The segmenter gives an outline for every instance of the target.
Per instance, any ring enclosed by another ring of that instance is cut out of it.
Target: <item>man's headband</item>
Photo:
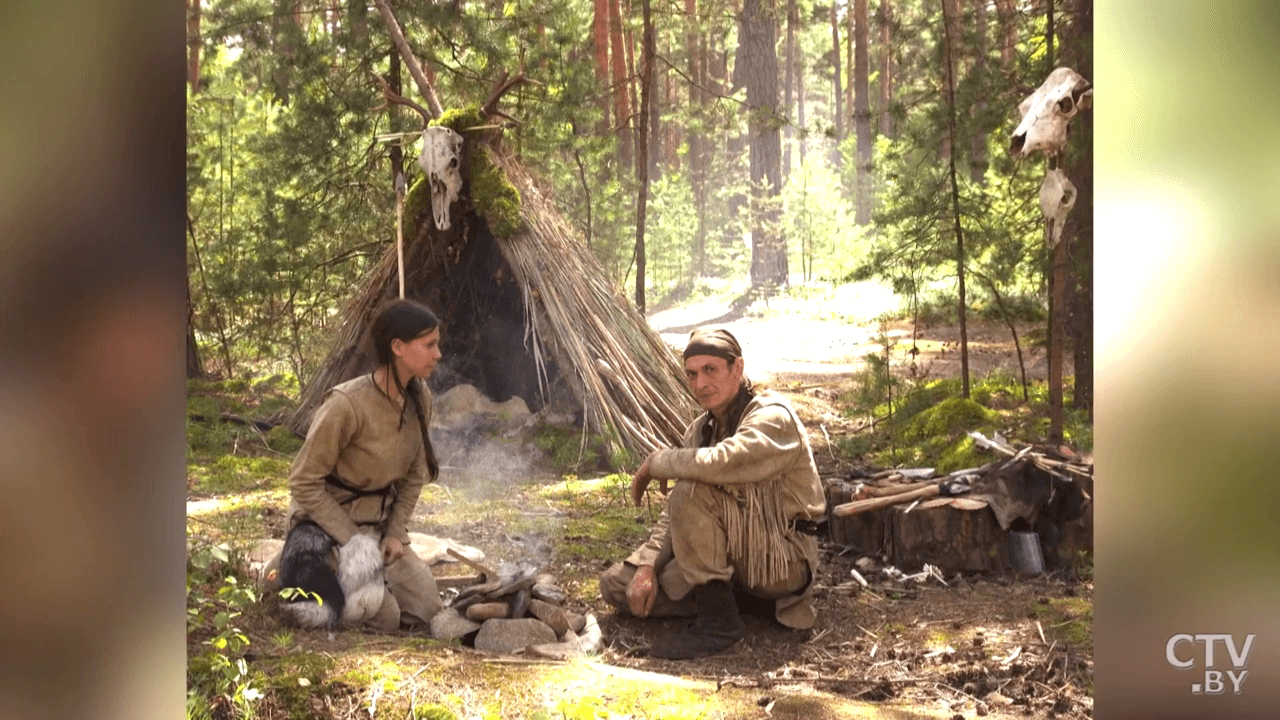
[[[693,356],[703,355],[719,357],[724,359],[731,364],[742,355],[741,347],[735,337],[726,330],[698,328],[692,332],[687,346],[683,354],[683,360]]]

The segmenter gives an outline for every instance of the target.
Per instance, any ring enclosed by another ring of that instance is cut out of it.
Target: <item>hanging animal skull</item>
[[[1048,224],[1047,239],[1050,247],[1055,247],[1061,236],[1066,217],[1074,206],[1077,198],[1077,189],[1060,168],[1048,170],[1040,189],[1040,208],[1043,216]]]
[[[1069,67],[1059,67],[1053,71],[1037,90],[1020,104],[1018,108],[1022,121],[1012,135],[1011,152],[1015,155],[1025,156],[1037,150],[1043,150],[1046,154],[1055,155],[1061,152],[1066,143],[1068,125],[1077,112],[1090,106],[1093,93],[1092,84]]]
[[[423,144],[418,162],[430,184],[432,212],[436,227],[443,230],[450,228],[449,208],[459,195],[462,183],[460,172],[460,154],[463,142],[463,137],[450,128],[437,126],[424,129],[422,136]]]

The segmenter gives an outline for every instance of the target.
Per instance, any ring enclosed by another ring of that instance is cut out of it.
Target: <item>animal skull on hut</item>
[[[1080,110],[1088,108],[1092,101],[1093,88],[1090,82],[1070,68],[1060,67],[1051,72],[1039,88],[1018,106],[1021,121],[1011,138],[1011,150],[1014,155],[1025,156],[1040,149],[1049,155],[1058,155],[1066,145],[1068,126],[1071,120]]]
[[[1061,236],[1066,217],[1073,207],[1077,198],[1077,189],[1060,168],[1049,169],[1040,188],[1039,200],[1041,212],[1047,224],[1046,240],[1051,248],[1056,245]]]
[[[427,128],[422,133],[423,146],[418,161],[430,185],[432,212],[436,227],[443,230],[450,228],[449,209],[458,196],[462,185],[460,171],[460,154],[463,142],[462,136],[450,128],[436,126]]]

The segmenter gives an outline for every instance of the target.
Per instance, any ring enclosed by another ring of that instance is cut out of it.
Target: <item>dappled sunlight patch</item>
[[[228,495],[188,501],[186,507],[188,516],[209,518],[216,515],[247,510],[261,512],[266,508],[281,508],[287,506],[289,499],[287,488],[249,492],[236,495]]]
[[[251,492],[261,488],[286,489],[291,460],[279,457],[253,457],[225,454],[208,463],[188,463],[189,490],[194,494],[215,494]]]
[[[612,500],[621,487],[629,487],[630,476],[617,473],[596,478],[579,478],[574,475],[565,475],[558,481],[546,484],[537,490],[537,494],[549,500],[573,503],[584,501]]]

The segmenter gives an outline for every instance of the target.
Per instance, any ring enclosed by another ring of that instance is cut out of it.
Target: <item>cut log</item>
[[[936,483],[932,481],[922,481],[924,482],[892,485],[882,487],[874,486],[864,486],[857,494],[866,498],[878,498],[895,496],[901,494],[922,489],[929,486],[936,486]]]
[[[916,490],[884,497],[880,497],[846,503],[834,507],[831,512],[832,517],[844,517],[859,513],[883,508],[898,504],[935,497],[939,492],[939,487],[931,482],[927,487],[923,487]]]

